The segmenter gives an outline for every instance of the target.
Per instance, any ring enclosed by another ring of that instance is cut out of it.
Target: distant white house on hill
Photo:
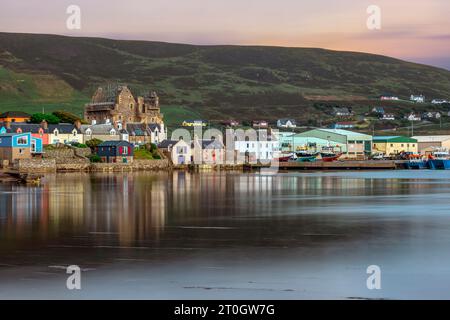
[[[282,128],[295,128],[297,127],[296,122],[294,119],[281,119],[277,120],[277,127]]]
[[[417,103],[424,103],[425,101],[425,96],[423,95],[411,95],[410,97],[410,101],[413,101]]]

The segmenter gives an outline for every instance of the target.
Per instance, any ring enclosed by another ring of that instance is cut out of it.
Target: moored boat
[[[342,153],[324,153],[322,152],[320,153],[322,161],[327,162],[331,162],[336,161],[340,156],[341,158]]]
[[[450,170],[450,155],[448,152],[442,151],[437,151],[432,153],[429,157],[427,162],[429,169],[436,170]]]

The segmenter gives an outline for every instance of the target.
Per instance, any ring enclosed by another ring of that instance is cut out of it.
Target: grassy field
[[[199,46],[140,41],[121,41],[97,38],[81,38],[49,35],[0,33],[0,111],[15,109],[31,112],[64,109],[80,115],[83,106],[98,86],[110,83],[129,84],[137,95],[152,89],[158,92],[165,117],[169,124],[177,124],[185,119],[199,118],[215,120],[229,119],[250,120],[257,118],[273,121],[282,117],[290,117],[302,122],[313,120],[331,121],[331,109],[333,104],[352,106],[360,115],[381,102],[372,98],[385,94],[395,94],[406,100],[412,94],[424,94],[429,98],[450,98],[450,72],[442,69],[403,61],[383,56],[362,53],[333,51],[320,49],[249,46]],[[400,115],[411,110],[432,107],[401,102],[394,104],[382,103]]]

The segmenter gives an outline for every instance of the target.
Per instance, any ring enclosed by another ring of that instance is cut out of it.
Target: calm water
[[[166,173],[100,174],[62,174],[46,176],[41,187],[0,185],[0,298],[66,298],[241,299],[383,298],[390,299],[423,298],[450,298],[450,171],[389,171],[385,172],[361,172],[283,173],[276,175],[263,175],[256,173],[209,173],[193,174],[182,172]],[[68,264],[82,267],[82,290],[67,291],[65,268]],[[366,286],[366,267],[374,264],[380,266],[382,273],[382,290],[368,290]]]

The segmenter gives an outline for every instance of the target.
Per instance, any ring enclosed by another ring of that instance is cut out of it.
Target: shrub
[[[93,150],[100,144],[104,141],[95,138],[87,141],[86,142],[87,147],[91,148]]]
[[[94,163],[98,163],[102,162],[101,157],[96,154],[92,154],[94,155],[91,155],[88,157],[91,162]]]

